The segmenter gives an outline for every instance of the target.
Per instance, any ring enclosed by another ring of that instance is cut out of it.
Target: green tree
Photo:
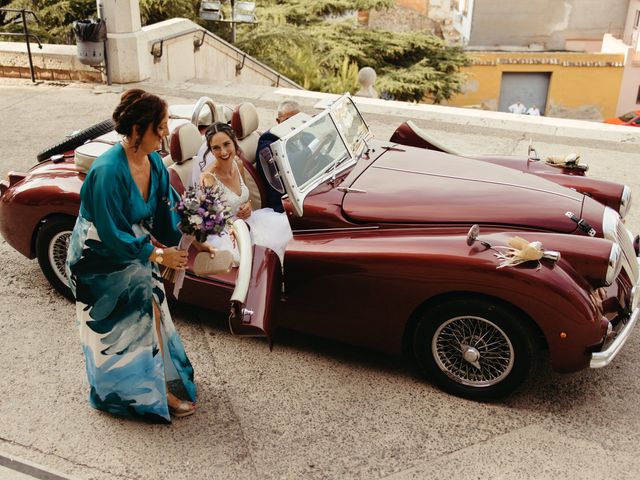
[[[63,43],[67,44],[75,42],[72,32],[72,25],[75,20],[97,17],[96,0],[13,0],[6,6],[10,8],[24,8],[34,11],[39,19],[39,23],[34,22],[32,17],[28,15],[29,31],[37,35],[43,43]],[[22,32],[22,23],[11,22],[11,15],[6,15],[9,23],[2,27],[6,31]]]
[[[419,32],[395,33],[361,27],[353,20],[353,12],[362,9],[385,9],[394,4],[393,0],[263,0],[258,2],[257,14],[260,22],[254,26],[243,26],[236,45],[304,86],[311,85],[316,89],[333,92],[357,90],[356,78],[358,69],[365,66],[373,67],[378,74],[377,89],[398,100],[420,101],[428,98],[437,104],[460,91],[464,78],[459,67],[469,64],[469,60],[460,47],[450,46],[436,36]]]
[[[140,0],[139,2],[142,26],[160,22],[172,18],[182,17],[190,19],[194,21],[198,20],[198,15],[200,0]]]

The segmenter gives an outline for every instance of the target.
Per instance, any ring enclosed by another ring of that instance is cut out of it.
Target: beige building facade
[[[458,31],[454,26],[452,13],[457,0],[395,0],[395,7],[388,10],[367,12],[366,24],[371,28],[379,28],[395,32],[410,31],[427,31],[452,43],[456,43],[460,40]]]
[[[469,52],[473,64],[462,70],[469,76],[464,91],[450,100],[448,105],[479,108],[506,112],[511,104],[520,101],[528,107],[536,105],[543,115],[567,118],[598,120],[615,115],[618,102],[618,95],[624,71],[624,55],[619,53],[535,52]]]
[[[474,48],[498,49],[515,48],[539,50],[557,50],[598,51],[602,36],[606,33],[621,37],[625,29],[629,0],[531,0],[515,2],[506,2],[502,0],[455,0],[454,24],[460,33],[462,45]]]

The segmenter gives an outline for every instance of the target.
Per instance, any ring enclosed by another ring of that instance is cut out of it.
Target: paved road
[[[198,414],[164,427],[119,419],[89,409],[82,355],[76,333],[74,306],[50,289],[35,261],[25,259],[0,239],[0,450],[82,479],[283,479],[564,478],[637,478],[640,467],[640,418],[636,412],[640,390],[640,339],[637,333],[610,368],[561,376],[544,368],[523,390],[502,403],[476,403],[449,396],[421,379],[404,360],[295,334],[282,335],[271,353],[263,340],[235,338],[229,334],[222,318],[208,312],[180,306],[173,308],[174,318],[196,370],[200,405]],[[61,135],[107,118],[119,98],[117,89],[77,85],[60,86],[0,80],[0,171],[29,168],[39,150],[61,139]],[[639,195],[638,167],[640,154],[630,145],[541,136],[537,146],[543,154],[578,151],[592,163],[591,175],[629,183]],[[417,122],[461,150],[510,153],[525,153],[527,138],[519,132]],[[400,119],[371,114],[372,130],[387,138]],[[270,127],[275,102],[255,95],[262,127]],[[172,103],[187,103],[197,94],[164,86],[156,88]],[[234,104],[242,90],[226,88],[220,99]],[[637,204],[628,225],[639,231]]]

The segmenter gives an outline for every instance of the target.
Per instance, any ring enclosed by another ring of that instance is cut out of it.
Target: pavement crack
[[[533,422],[515,429],[506,431],[489,437],[479,441],[447,451],[436,454],[434,458],[422,461],[407,468],[402,469],[380,478],[379,480],[392,480],[396,479],[400,480],[401,476],[409,472],[414,471],[419,468],[423,469],[430,464],[434,462],[439,462],[446,461],[445,459],[450,456],[476,446],[486,444],[496,439],[507,435],[511,435],[516,432],[529,428],[533,425],[540,423],[541,422]]]
[[[8,439],[0,436],[0,442],[3,442],[19,446],[28,450],[34,451],[43,455],[52,456],[65,461],[77,467],[81,467],[100,472],[113,478],[117,478],[125,480],[131,480],[132,477],[125,476],[106,470],[71,459],[52,452],[49,452],[34,446],[21,443],[14,440]]]
[[[254,458],[251,453],[251,450],[247,447],[248,441],[244,431],[240,417],[236,412],[230,395],[229,394],[226,387],[226,382],[220,382],[222,390],[224,394],[224,400],[238,426],[242,442],[243,448],[242,456],[248,459],[254,474],[254,478],[259,478],[258,470]],[[206,339],[207,345],[211,353],[209,357],[214,369],[215,374],[219,380],[223,378],[221,371],[216,362],[215,352],[212,347],[209,336],[206,331],[203,320],[199,312],[197,315],[200,326]]]

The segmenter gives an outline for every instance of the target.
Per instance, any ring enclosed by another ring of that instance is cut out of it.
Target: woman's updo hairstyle
[[[150,125],[154,132],[158,133],[159,127],[168,109],[167,104],[164,100],[157,96],[140,89],[131,89],[124,92],[121,97],[120,102],[115,109],[112,116],[115,123],[115,131],[130,139],[134,130],[134,126],[138,125],[138,133],[139,135],[133,148],[137,150],[141,143],[142,137]]]
[[[221,122],[215,122],[205,129],[205,136],[207,147],[207,149],[202,159],[199,164],[201,171],[203,170],[206,164],[206,160],[205,159],[208,153],[212,153],[210,143],[213,136],[218,133],[224,133],[231,139],[235,146],[236,154],[241,154],[241,149],[238,142],[235,132],[229,124]]]

